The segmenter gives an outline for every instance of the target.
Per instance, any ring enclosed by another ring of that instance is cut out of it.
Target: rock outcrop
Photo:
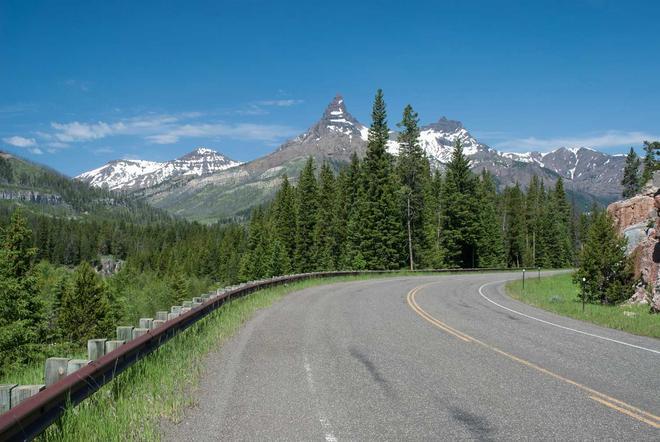
[[[628,239],[627,254],[632,257],[634,264],[635,276],[640,282],[635,292],[628,302],[642,304],[649,304],[654,312],[660,312],[660,195],[654,196],[660,187],[660,171],[654,173],[653,182],[645,186],[641,194],[628,199],[610,204],[607,209],[611,215],[620,234]]]

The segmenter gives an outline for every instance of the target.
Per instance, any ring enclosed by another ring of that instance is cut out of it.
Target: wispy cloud
[[[12,136],[10,137],[3,138],[3,142],[7,144],[15,147],[26,148],[36,146],[36,140],[33,138],[28,138],[20,136]]]
[[[25,149],[35,155],[40,155],[44,153],[37,145],[36,139],[19,136],[12,136],[1,139],[3,142],[11,146],[20,148]]]
[[[583,136],[567,137],[543,138],[532,137],[508,139],[494,144],[497,149],[548,151],[561,147],[580,147],[603,148],[633,146],[641,145],[644,140],[652,140],[659,139],[660,137],[646,132],[634,131],[619,131],[612,130],[602,133]]]
[[[296,134],[297,130],[287,126],[279,125],[264,125],[243,123],[241,124],[233,124],[217,123],[215,124],[188,124],[182,125],[165,132],[145,137],[146,139],[155,144],[171,144],[176,142],[183,138],[200,138],[225,137],[235,139],[252,140],[270,142]]]
[[[256,102],[257,105],[264,106],[288,107],[303,103],[303,100],[299,99],[277,99],[275,100],[263,100]]]
[[[148,115],[112,121],[104,121],[88,122],[74,121],[65,123],[59,122],[51,122],[51,132],[40,132],[36,134],[49,146],[56,148],[64,148],[74,143],[91,142],[115,136],[138,136],[150,143],[157,144],[171,144],[185,138],[224,138],[259,141],[271,143],[296,134],[298,130],[289,126],[273,124],[239,123],[229,123],[222,121],[204,121],[205,114],[197,112],[168,115]]]

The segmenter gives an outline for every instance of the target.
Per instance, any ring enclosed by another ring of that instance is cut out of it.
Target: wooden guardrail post
[[[67,367],[67,375],[69,375],[89,364],[91,361],[83,359],[73,359],[68,362]]]
[[[67,368],[70,358],[52,357],[46,360],[45,367],[45,377],[44,375],[45,385],[48,387],[67,375]]]
[[[0,384],[0,414],[1,414],[7,411],[11,408],[11,392],[18,384]]]
[[[152,324],[154,329],[159,327],[165,324],[166,320],[161,320],[155,319]]]
[[[153,327],[153,318],[140,318],[139,321],[139,328],[152,329]]]
[[[117,338],[117,340],[123,341],[127,342],[133,339],[133,326],[118,326],[116,330]]]
[[[111,352],[118,348],[126,342],[123,340],[109,340],[105,342],[105,352],[106,354]]]
[[[155,320],[159,320],[166,321],[167,319],[168,312],[166,311],[157,311],[155,316]]]
[[[105,344],[108,339],[92,339],[87,341],[88,357],[89,360],[94,361],[102,357],[105,353]]]
[[[147,332],[148,334],[149,329],[145,328],[134,328],[133,331],[132,339],[137,339],[135,338],[145,335]]]
[[[17,386],[11,390],[11,408],[18,406],[21,402],[38,393],[45,388],[45,384],[38,384],[34,385],[21,385]]]

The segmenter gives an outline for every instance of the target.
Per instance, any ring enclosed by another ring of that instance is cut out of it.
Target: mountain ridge
[[[337,94],[325,109],[320,119],[306,131],[286,141],[270,154],[236,166],[202,175],[184,174],[159,181],[156,185],[138,187],[130,190],[137,196],[145,199],[156,206],[185,217],[209,222],[247,212],[252,207],[265,201],[273,195],[284,173],[294,180],[307,158],[312,157],[317,163],[328,162],[336,169],[349,161],[354,152],[362,157],[366,151],[366,141],[369,129],[348,112],[343,96]],[[442,170],[450,158],[456,140],[461,140],[465,153],[472,161],[472,170],[478,172],[485,168],[494,175],[500,189],[518,183],[525,187],[535,174],[551,186],[560,176],[565,180],[567,190],[578,193],[586,201],[610,202],[620,194],[621,173],[625,159],[586,148],[559,148],[551,152],[532,152],[526,153],[500,152],[478,141],[460,122],[443,117],[434,122],[420,127],[420,145],[425,151],[433,166]],[[398,152],[397,133],[391,130],[387,150],[395,156]]]

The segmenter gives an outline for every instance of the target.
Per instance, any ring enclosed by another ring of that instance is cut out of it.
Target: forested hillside
[[[71,179],[53,170],[0,151],[0,201],[3,206],[15,207],[17,205],[23,206],[28,211],[67,217],[105,219],[110,217],[123,219],[130,222],[150,222],[169,218],[164,212],[153,208],[147,204],[126,196],[91,186],[82,182]]]

